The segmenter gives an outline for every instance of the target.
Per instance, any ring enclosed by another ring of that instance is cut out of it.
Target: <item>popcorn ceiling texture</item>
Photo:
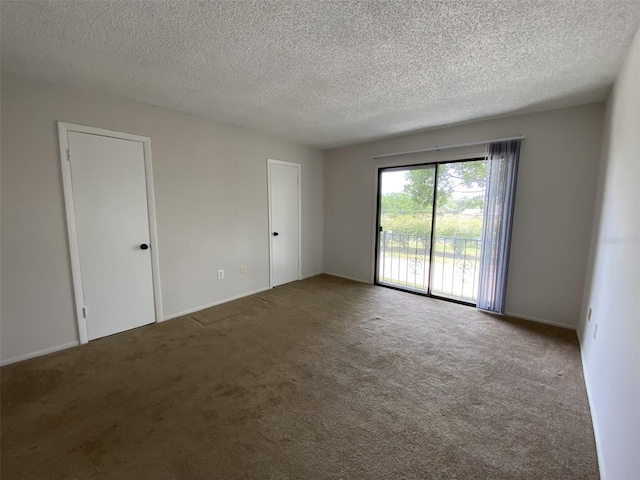
[[[481,118],[600,101],[607,95],[640,21],[639,0],[377,1],[310,1],[259,1],[70,2],[2,1],[2,70],[115,95],[224,122],[278,134],[317,147],[330,147]]]

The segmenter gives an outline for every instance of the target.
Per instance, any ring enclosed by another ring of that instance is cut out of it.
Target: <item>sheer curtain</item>
[[[520,140],[489,143],[483,231],[482,235],[479,286],[477,308],[498,313],[504,313],[506,286],[512,224],[520,147]]]

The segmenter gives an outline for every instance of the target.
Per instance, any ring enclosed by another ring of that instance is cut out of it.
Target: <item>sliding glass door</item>
[[[435,165],[423,165],[419,166],[383,169],[379,171],[378,248],[377,283],[424,293],[429,292],[431,250],[430,252],[433,220],[433,206],[436,171]]]
[[[473,304],[477,303],[480,268],[480,255],[484,216],[486,165],[485,159],[438,164],[436,205],[434,219],[434,227],[433,260],[431,294]]]
[[[476,158],[470,160],[379,169],[378,231],[376,281],[379,284],[471,304],[477,303],[485,198],[486,158]]]

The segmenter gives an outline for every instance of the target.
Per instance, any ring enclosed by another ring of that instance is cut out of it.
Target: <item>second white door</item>
[[[270,225],[271,269],[271,281],[273,287],[300,279],[300,165],[298,164],[268,160],[269,171]]]
[[[151,254],[149,216],[148,212],[144,150],[141,142],[70,131],[68,137],[72,190],[84,309],[82,315],[86,317],[87,333],[90,340],[155,322],[155,313]]]

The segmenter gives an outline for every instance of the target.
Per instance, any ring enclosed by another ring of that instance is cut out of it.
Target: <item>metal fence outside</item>
[[[434,237],[433,255],[430,255],[431,239],[430,235],[421,235],[398,233],[389,231],[380,233],[378,272],[378,278],[381,283],[402,287],[426,293],[430,282],[432,294],[476,304],[478,287],[480,258],[481,240],[477,238]],[[433,260],[433,267],[430,273],[430,259]]]

